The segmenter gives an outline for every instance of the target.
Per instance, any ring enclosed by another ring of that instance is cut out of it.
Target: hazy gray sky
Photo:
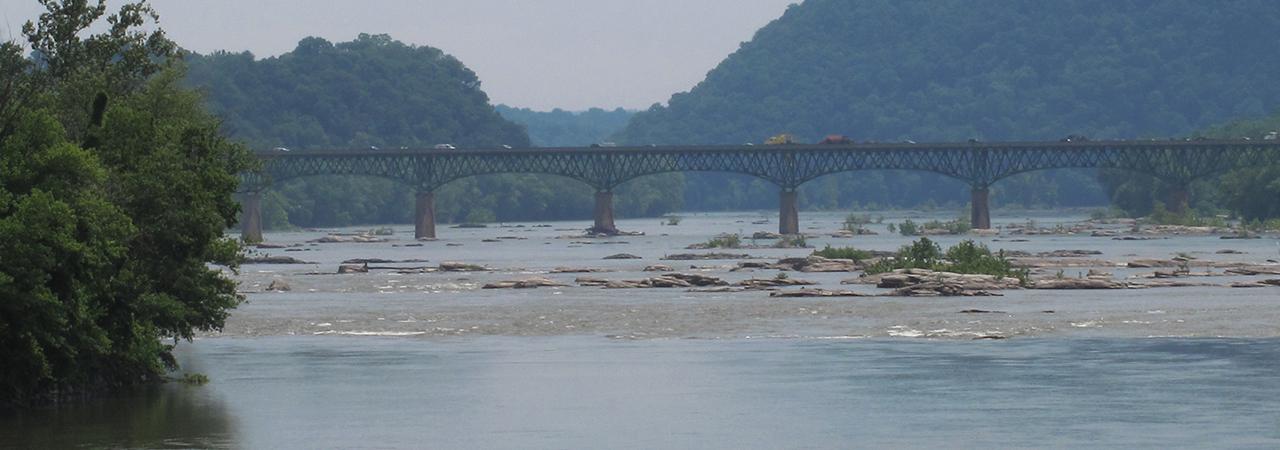
[[[373,0],[358,1],[307,0],[152,0],[170,37],[186,48],[203,53],[215,50],[250,51],[262,58],[292,50],[301,37],[319,36],[336,42],[350,40],[360,32],[385,33],[407,43],[435,46],[459,58],[480,76],[484,89],[494,102],[543,110],[555,107],[578,110],[593,106],[639,108],[666,101],[672,93],[688,90],[759,28],[781,15],[793,0]],[[35,0],[0,0],[0,38],[20,37],[21,24],[35,17],[43,10]]]

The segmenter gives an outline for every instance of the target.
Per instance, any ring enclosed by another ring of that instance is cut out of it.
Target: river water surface
[[[585,275],[609,279],[644,279],[643,267],[657,262],[730,280],[773,276],[777,271],[729,272],[735,261],[662,261],[662,257],[721,232],[751,233],[776,227],[763,213],[688,216],[679,226],[659,226],[657,219],[619,222],[620,227],[647,232],[645,236],[594,239],[566,238],[584,223],[441,230],[441,240],[410,247],[412,230],[399,226],[390,243],[305,245],[324,232],[269,233],[269,242],[301,246],[263,251],[312,261],[305,265],[249,265],[237,276],[249,301],[234,313],[225,331],[178,345],[183,371],[207,374],[207,386],[166,385],[99,402],[0,417],[0,446],[11,448],[584,448],[1112,447],[1277,448],[1280,439],[1280,288],[1195,287],[1110,291],[1006,291],[1003,297],[776,299],[763,292],[693,293],[675,289],[610,290],[577,286],[512,291],[479,289],[485,282],[541,276],[567,282],[582,274],[548,274],[559,266],[604,268],[612,271]],[[1212,235],[1136,241],[1073,235],[980,238],[994,248],[1035,252],[1059,249],[1095,249],[1103,253],[1091,258],[1116,262],[1184,253],[1204,259],[1261,263],[1278,258],[1276,239],[1224,240]],[[435,265],[442,261],[461,261],[493,267],[494,272],[333,275],[339,263],[350,258],[425,259],[427,263],[388,263],[393,266]],[[892,251],[910,239],[884,233],[854,238],[811,237],[809,243]],[[878,290],[839,284],[857,274],[790,274],[828,289]],[[802,226],[819,237],[839,227],[841,216],[808,213]],[[734,250],[764,259],[808,254],[802,249]],[[1058,214],[1034,218],[1042,226],[1082,219]],[[1120,278],[1142,275],[1143,270],[1100,266]],[[263,292],[275,278],[289,282],[291,292]],[[633,261],[600,259],[622,251],[642,257]],[[1218,285],[1249,278],[1222,276],[1205,280]],[[992,314],[960,314],[965,309],[1000,311]]]

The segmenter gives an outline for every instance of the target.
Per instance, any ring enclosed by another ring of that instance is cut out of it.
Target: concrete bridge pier
[[[971,187],[971,227],[978,229],[987,229],[991,228],[989,200],[989,187],[975,185]]]
[[[798,201],[798,194],[795,188],[791,188],[783,187],[780,193],[779,222],[779,233],[785,235],[790,235],[799,234]]]
[[[416,192],[414,221],[415,227],[415,239],[436,239],[434,191]]]
[[[594,226],[588,231],[595,234],[606,234],[613,235],[618,233],[614,220],[613,193],[609,190],[598,190],[595,194],[594,221]]]
[[[258,243],[263,241],[263,233],[261,215],[261,193],[257,192],[250,192],[245,194],[242,200],[241,225],[241,233],[242,241],[246,243]]]

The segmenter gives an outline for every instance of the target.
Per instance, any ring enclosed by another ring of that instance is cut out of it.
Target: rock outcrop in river
[[[484,289],[526,289],[544,287],[564,287],[569,285],[546,278],[528,278],[526,279],[502,281],[487,284],[482,287]]]

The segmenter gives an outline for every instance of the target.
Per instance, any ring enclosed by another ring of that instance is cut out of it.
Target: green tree
[[[103,304],[111,302],[112,279],[127,257],[126,240],[136,232],[127,216],[103,195],[107,173],[94,155],[65,140],[65,130],[45,111],[29,111],[9,124],[11,132],[0,144],[0,206],[0,311],[0,358],[6,362],[0,370],[0,407],[27,403],[51,391],[104,382],[111,377],[107,355],[113,352],[112,336],[103,321],[108,310]],[[104,379],[93,379],[100,373]]]
[[[216,266],[235,268],[240,248],[222,235],[226,227],[233,225],[238,208],[231,196],[238,184],[237,174],[251,162],[245,149],[226,140],[218,131],[218,121],[203,111],[199,96],[178,86],[182,76],[174,45],[152,24],[157,17],[145,3],[129,3],[107,18],[107,32],[86,32],[106,14],[105,2],[43,0],[47,13],[23,28],[34,58],[22,59],[17,45],[5,45],[0,60],[0,73],[17,74],[17,79],[5,81],[23,96],[1,96],[0,174],[0,312],[0,349],[6,363],[0,367],[0,405],[23,405],[40,400],[156,379],[175,364],[165,339],[191,338],[196,331],[220,329],[229,310],[240,301],[233,284]]]

